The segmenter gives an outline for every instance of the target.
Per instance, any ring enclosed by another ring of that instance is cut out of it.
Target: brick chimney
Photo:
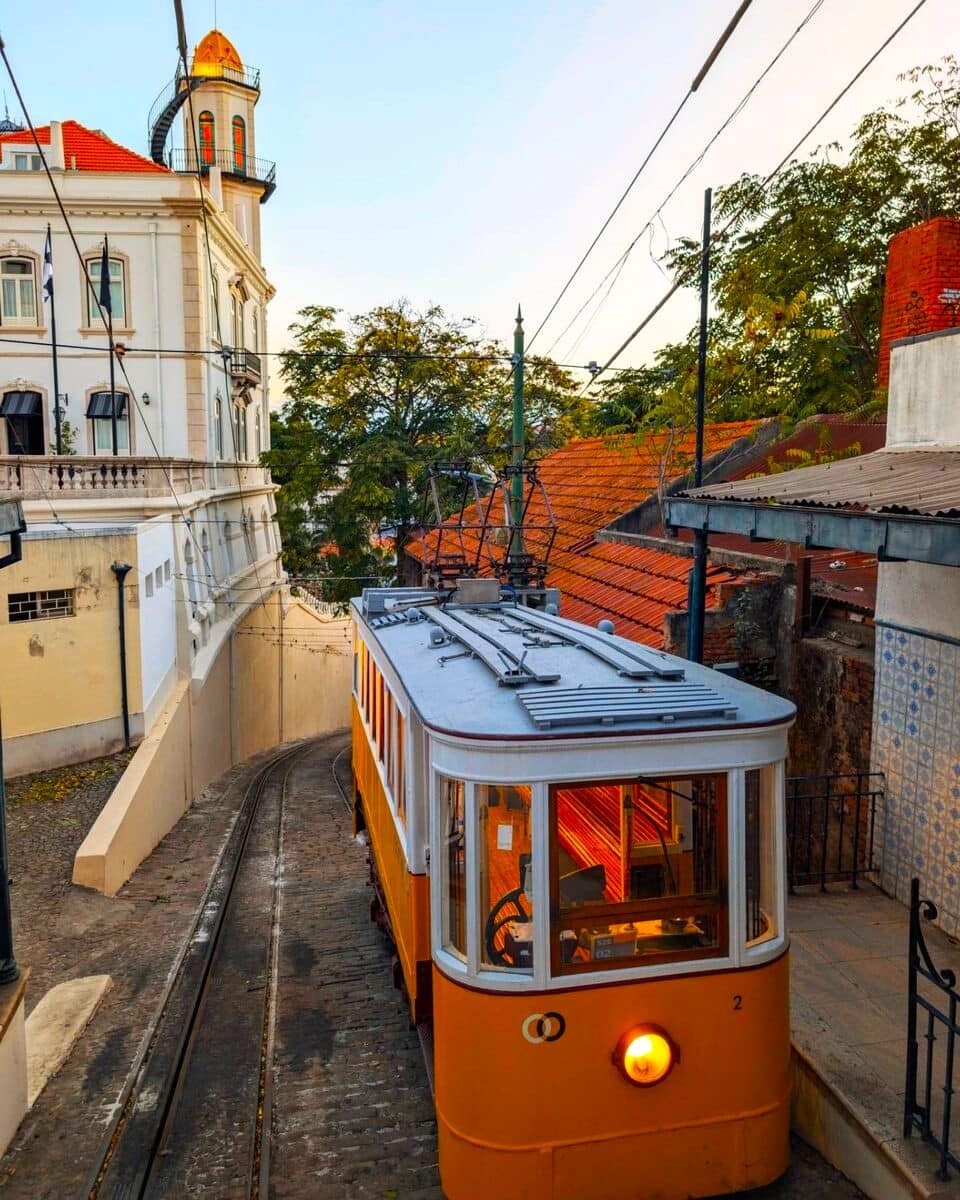
[[[877,381],[879,386],[887,386],[890,374],[890,343],[899,339],[960,326],[960,218],[940,217],[902,231],[892,238],[889,246],[884,303],[881,326]]]

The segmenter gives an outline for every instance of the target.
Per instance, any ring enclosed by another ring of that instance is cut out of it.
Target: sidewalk
[[[826,894],[811,889],[790,898],[792,1020],[797,1088],[794,1121],[799,1132],[875,1200],[893,1200],[900,1197],[960,1196],[960,1173],[951,1171],[950,1183],[936,1179],[938,1156],[933,1147],[924,1145],[916,1132],[909,1140],[902,1137],[906,1055],[908,909],[866,882],[857,892],[839,884]],[[960,945],[924,922],[925,940],[937,969],[953,968],[960,977]],[[933,1076],[933,1118],[939,1119],[944,1067],[939,1057],[945,1039],[937,1039]],[[952,1122],[954,1153],[960,1148],[960,1111]],[[921,1087],[925,1049],[925,1022],[920,1020]],[[948,1001],[941,993],[936,1002],[943,1009]]]

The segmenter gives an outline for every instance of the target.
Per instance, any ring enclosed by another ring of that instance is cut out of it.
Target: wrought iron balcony
[[[236,379],[259,382],[262,374],[261,358],[258,353],[245,349],[237,349],[232,352],[230,367],[231,375]]]
[[[224,175],[261,184],[264,188],[261,204],[271,195],[276,186],[276,164],[271,161],[240,154],[230,149],[200,150],[200,171],[205,174],[211,166],[218,166]],[[192,148],[174,148],[167,153],[167,166],[179,173],[197,173],[197,156]]]

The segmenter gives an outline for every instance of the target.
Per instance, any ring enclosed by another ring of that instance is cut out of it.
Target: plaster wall
[[[73,882],[113,895],[183,815],[201,789],[235,763],[272,746],[280,740],[280,713],[286,713],[283,741],[311,736],[343,727],[349,708],[352,656],[345,636],[346,622],[325,622],[317,614],[274,593],[263,607],[256,605],[237,625],[203,673],[177,683],[153,729],[147,734],[76,855]],[[330,638],[330,626],[335,624],[344,647],[322,653],[285,641],[281,663],[279,642],[269,638],[272,620],[278,628],[281,608],[286,601],[291,625],[301,640]]]
[[[54,764],[43,755],[43,734],[57,734],[77,751],[72,761],[118,748],[120,703],[118,588],[109,564],[117,560],[134,564],[125,584],[127,612],[127,673],[130,714],[142,713],[140,612],[136,534],[99,531],[96,536],[25,536],[23,560],[0,574],[0,704],[3,710],[6,770],[12,775]],[[9,622],[9,595],[48,589],[74,589],[75,615],[46,620]]]
[[[144,712],[154,712],[162,701],[162,689],[170,686],[177,652],[176,609],[176,581],[173,576],[175,553],[172,520],[161,516],[137,529],[137,560],[139,569],[136,578],[139,596],[141,625],[148,635],[140,638],[140,664]]]
[[[918,632],[954,638],[960,637],[960,568],[916,562],[902,563],[880,563],[878,569],[878,587],[876,609],[876,621],[902,625]]]
[[[886,447],[917,446],[934,449],[960,445],[960,330],[943,333],[892,346],[890,360],[890,385],[887,418]]]

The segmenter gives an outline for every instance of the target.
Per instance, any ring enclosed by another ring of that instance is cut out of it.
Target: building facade
[[[0,488],[21,495],[28,526],[21,560],[0,578],[0,692],[7,774],[16,774],[94,757],[166,727],[173,698],[192,708],[191,727],[215,742],[189,773],[190,793],[232,762],[294,734],[290,716],[284,729],[283,678],[302,689],[336,639],[316,632],[319,616],[293,601],[284,585],[272,483],[259,458],[269,445],[266,307],[274,292],[260,259],[260,208],[274,188],[274,169],[254,157],[259,73],[244,66],[231,43],[215,29],[197,45],[187,76],[179,73],[154,105],[149,158],[71,120],[51,122],[36,132],[70,222],[65,224],[31,132],[7,125],[0,138]],[[55,397],[51,304],[44,296],[44,248],[51,230],[59,396]],[[113,390],[108,335],[99,306],[105,239],[115,357]],[[167,149],[167,137],[179,119],[183,146]],[[57,454],[55,401],[60,405],[60,446]],[[285,623],[301,633],[283,645]]]

